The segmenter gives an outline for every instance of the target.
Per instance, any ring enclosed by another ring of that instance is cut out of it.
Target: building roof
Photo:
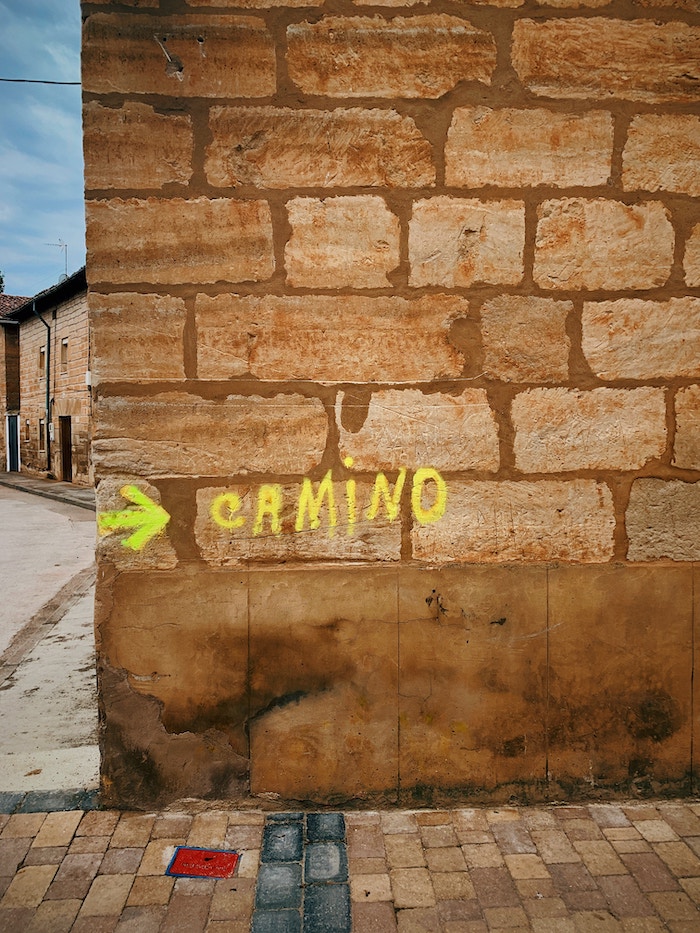
[[[62,281],[30,298],[23,298],[13,299],[19,303],[12,310],[7,312],[4,316],[0,315],[0,321],[11,323],[25,320],[33,315],[34,307],[39,312],[53,308],[62,303],[87,290],[86,270],[84,266]],[[9,298],[12,296],[3,296]]]
[[[0,293],[0,318],[5,317],[9,315],[22,305],[29,300],[27,297],[21,296],[14,296]]]

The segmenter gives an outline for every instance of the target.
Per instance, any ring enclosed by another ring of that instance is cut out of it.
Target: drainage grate
[[[342,813],[279,813],[267,815],[265,823],[251,932],[256,933],[351,933],[351,915],[347,852],[345,837],[345,822]]]

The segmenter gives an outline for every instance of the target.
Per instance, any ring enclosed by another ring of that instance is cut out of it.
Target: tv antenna
[[[59,238],[58,243],[50,243],[45,245],[56,247],[62,250],[64,258],[64,274],[60,277],[59,281],[64,281],[68,278],[67,267],[67,259],[68,247],[66,242]]]

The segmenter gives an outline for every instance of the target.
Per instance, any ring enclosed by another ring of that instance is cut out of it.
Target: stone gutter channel
[[[269,813],[265,820],[251,931],[255,933],[351,933],[351,907],[344,817],[342,813],[307,813]]]

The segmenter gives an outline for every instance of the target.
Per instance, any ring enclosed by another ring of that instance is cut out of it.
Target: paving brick
[[[569,819],[562,825],[567,837],[572,841],[603,839],[603,835],[597,824],[590,820],[582,817]]]
[[[0,838],[4,841],[9,839],[28,838],[35,837],[39,831],[47,815],[46,813],[33,813],[29,814],[12,814],[3,829]]]
[[[120,812],[107,810],[103,811],[95,810],[86,813],[83,815],[75,834],[76,837],[87,836],[110,836],[115,830],[120,818]]]
[[[292,862],[301,860],[303,848],[303,828],[301,822],[291,824],[268,824],[264,832],[261,851],[261,861],[266,862]]]
[[[419,907],[431,907],[435,905],[436,900],[429,873],[426,868],[410,868],[392,869],[390,873],[394,904],[397,909]]]
[[[52,847],[30,848],[24,860],[24,866],[31,865],[45,865],[50,864],[59,865],[68,851],[68,846],[60,846],[58,847]]]
[[[158,815],[153,825],[150,838],[153,840],[164,838],[172,839],[181,838],[184,845],[191,828],[193,818],[190,814],[168,813],[164,813]]]
[[[392,901],[391,884],[389,874],[384,874],[353,875],[350,879],[350,889],[353,902],[367,903],[381,901]]]
[[[528,853],[532,854],[536,852],[536,847],[527,829],[521,820],[510,821],[492,824],[491,830],[502,853],[516,853],[521,854]]]
[[[155,814],[142,814],[123,813],[115,830],[112,835],[110,847],[146,847],[155,819]]]
[[[350,876],[376,874],[386,873],[388,866],[386,858],[359,858],[355,859],[349,859],[349,868]]]
[[[559,897],[536,897],[523,897],[523,905],[526,912],[532,920],[536,920],[551,918],[564,918],[568,916],[568,912],[565,902]]]
[[[510,928],[516,929],[520,927],[526,930],[530,925],[526,914],[522,907],[498,907],[484,909],[484,915],[489,929]]]
[[[24,859],[31,845],[32,839],[27,837],[23,838],[21,837],[0,838],[0,876],[13,876]]]
[[[304,933],[350,933],[351,927],[351,903],[349,887],[345,884],[321,884],[307,886],[304,899],[304,917],[303,921]]]
[[[45,900],[72,898],[85,899],[102,861],[101,853],[94,854],[69,854],[63,859],[50,887],[45,895]]]
[[[301,933],[301,915],[299,910],[256,910],[253,916],[251,933]]]
[[[503,907],[520,907],[520,899],[511,876],[506,868],[489,867],[485,868],[475,868],[469,874],[478,899],[482,908]]]
[[[101,875],[94,879],[84,900],[80,913],[81,918],[100,916],[108,917],[113,916],[118,917],[124,907],[134,879],[128,875]]]
[[[610,875],[620,875],[627,874],[627,870],[611,845],[606,840],[580,840],[574,842],[574,847],[581,856],[585,865],[593,876]]]
[[[654,853],[626,853],[621,855],[622,861],[645,893],[653,892],[678,891],[678,884],[659,857]]]
[[[23,928],[23,933],[69,933],[82,903],[79,899],[64,899],[59,901],[45,902],[40,904],[28,926]]]
[[[395,913],[392,904],[384,902],[352,902],[352,928],[355,933],[395,933],[397,929]]]
[[[445,901],[470,900],[475,900],[475,891],[468,874],[466,870],[450,871],[435,871],[431,869],[431,880],[438,904]],[[437,852],[441,850],[433,850]]]
[[[411,908],[397,911],[398,933],[439,933],[441,927],[439,913],[436,908]]]
[[[127,906],[122,912],[116,927],[117,933],[157,933],[161,928],[167,909],[163,906]],[[227,931],[227,933],[234,933],[234,931]]]
[[[280,909],[298,908],[301,904],[301,865],[289,863],[267,863],[260,866],[258,877],[256,893],[256,907],[269,910]]]
[[[167,905],[172,892],[175,879],[168,876],[148,876],[135,878],[127,900],[127,906],[148,906]]]
[[[653,850],[664,862],[672,873],[679,878],[691,876],[700,876],[700,860],[694,852],[682,841],[675,842],[663,842],[654,844]]]
[[[334,842],[307,843],[304,853],[304,877],[305,883],[315,883],[346,882],[348,877],[348,869],[346,849],[342,843]]]
[[[234,878],[218,881],[212,899],[210,911],[210,920],[223,921],[245,920],[249,922],[253,912],[255,893],[255,882],[251,879]]]
[[[210,111],[211,142],[206,148],[205,171],[211,185],[228,188],[248,184],[260,189],[327,187],[330,179],[334,188],[365,187],[411,188],[433,185],[435,177],[431,148],[410,117],[402,116],[392,110],[338,108],[331,111],[262,107],[213,107]]]
[[[243,850],[260,849],[262,842],[263,830],[263,826],[233,825],[229,825],[224,842],[224,848],[241,852]]]
[[[165,872],[173,857],[177,844],[175,840],[159,839],[148,843],[139,864],[138,871],[138,876],[149,875],[161,875]]]
[[[143,848],[113,848],[104,854],[99,870],[100,874],[136,874],[142,860],[144,853]]]
[[[606,898],[610,909],[617,918],[653,916],[655,911],[632,877],[616,875],[598,878],[598,885]]]
[[[306,830],[308,840],[312,842],[321,841],[342,841],[345,837],[345,821],[342,813],[309,813],[306,817]]]
[[[447,930],[449,924],[466,923],[479,920],[482,916],[481,908],[478,901],[473,896],[456,899],[439,900],[437,907],[438,913],[440,920]],[[455,932],[458,933],[458,927]]]
[[[289,25],[287,61],[291,79],[306,93],[346,98],[371,96],[376,97],[438,98],[451,89],[461,80],[476,80],[488,84],[496,62],[495,44],[492,36],[473,27],[467,20],[442,14],[427,16],[399,17],[389,20],[378,17],[345,17],[327,16],[314,23],[306,22]]]
[[[455,872],[466,871],[466,863],[462,850],[456,846],[425,848],[425,856],[428,869],[432,872]]]
[[[648,893],[648,897],[661,917],[667,922],[676,921],[691,921],[696,924],[700,922],[699,907],[683,892],[657,892]]]
[[[590,805],[588,809],[590,814],[598,826],[602,828],[622,828],[631,826],[630,822],[620,807],[613,805],[601,804],[599,805]]]
[[[395,835],[385,835],[384,840],[384,846],[386,850],[386,860],[390,867],[395,868],[420,867],[425,864],[425,857],[423,851],[421,836],[417,833],[403,833]]]
[[[75,836],[68,850],[68,854],[77,854],[104,853],[110,844],[110,836]]]
[[[179,896],[175,894],[171,899],[161,926],[159,933],[198,933],[205,930],[211,901],[211,896]]]
[[[385,834],[415,834],[418,830],[418,825],[415,813],[402,811],[386,811],[381,814],[381,826]]]
[[[511,875],[515,879],[546,879],[550,877],[549,873],[545,864],[541,858],[535,854],[505,854],[504,858]]]
[[[457,845],[457,837],[451,824],[446,825],[424,825],[420,827],[420,834],[424,847],[428,848],[435,847],[451,847]]]
[[[582,859],[573,847],[569,838],[565,833],[557,828],[550,829],[531,830],[532,837],[537,847],[537,851],[545,863],[555,863],[578,862]]]
[[[36,908],[42,901],[57,870],[57,865],[45,865],[22,868],[17,872],[0,902],[0,909],[13,909]]]
[[[384,838],[379,825],[354,825],[350,822],[347,828],[347,842],[348,854],[350,858],[385,857]]]
[[[667,824],[677,833],[682,836],[700,836],[700,817],[696,815],[688,806],[670,804],[668,805],[660,804],[658,808]]]
[[[652,820],[636,820],[633,824],[643,838],[652,843],[663,842],[676,841],[678,837],[674,830],[662,819],[656,819]]]
[[[83,815],[81,811],[69,811],[61,813],[49,813],[43,823],[33,842],[34,847],[48,847],[69,845],[74,835],[78,825]]]
[[[501,867],[504,863],[503,856],[497,844],[493,843],[486,843],[475,845],[471,844],[462,846],[462,850],[469,869],[482,868]]]

